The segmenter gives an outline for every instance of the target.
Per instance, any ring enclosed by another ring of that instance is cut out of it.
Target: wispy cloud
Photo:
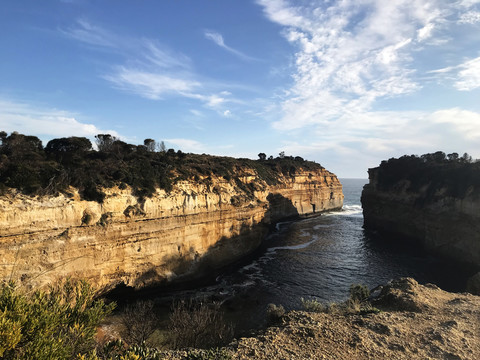
[[[369,158],[383,158],[388,154],[396,155],[413,152],[444,148],[446,143],[473,148],[473,144],[469,139],[473,136],[478,139],[477,133],[469,130],[478,125],[480,114],[455,108],[430,113],[407,108],[403,111],[381,111],[375,108],[380,101],[394,97],[407,97],[424,87],[423,79],[430,69],[429,51],[452,40],[450,33],[451,27],[458,26],[459,18],[471,23],[476,16],[467,14],[473,11],[478,1],[453,2],[404,0],[388,1],[383,0],[302,2],[286,0],[257,0],[267,18],[283,27],[282,33],[296,50],[293,77],[294,85],[286,91],[280,103],[281,111],[279,119],[272,122],[273,128],[308,139],[308,145],[293,140],[285,145],[292,150],[340,155],[335,159],[357,159],[363,155],[362,164]],[[480,84],[480,61],[476,58],[457,65],[435,70],[437,76],[454,75],[453,83],[456,89],[466,91],[476,89]],[[458,121],[446,122],[447,116],[456,116]],[[312,141],[312,133],[316,133],[318,141]]]
[[[462,14],[459,20],[460,23],[465,24],[474,24],[480,22],[480,12],[478,11],[469,11],[463,14]]]
[[[162,99],[163,95],[176,94],[187,96],[192,91],[200,86],[199,82],[166,75],[162,73],[153,73],[135,69],[119,66],[114,74],[106,75],[103,77],[107,80],[111,82],[121,89],[132,92],[143,97],[154,100]]]
[[[480,87],[480,57],[467,61],[459,66],[458,78],[454,85],[458,90],[467,91],[476,89]]]
[[[436,74],[442,77],[447,77],[453,81],[453,86],[457,89],[461,91],[470,91],[476,89],[480,87],[480,57],[468,60],[460,64],[455,66],[451,66],[439,69],[432,70],[428,73]]]
[[[73,114],[69,112],[56,109],[46,109],[41,107],[29,105],[28,103],[21,102],[4,99],[0,99],[0,128],[5,131],[9,132],[16,131],[26,134],[35,134],[43,138],[48,139],[56,137],[83,136],[91,138],[100,133],[108,133],[120,137],[116,131],[109,129],[102,129],[91,123],[87,123],[77,120],[78,114]]]
[[[208,30],[207,29],[204,33],[206,38],[214,42],[215,44],[231,53],[245,60],[249,60],[250,61],[255,60],[259,60],[255,58],[247,55],[242,52],[231,47],[225,44],[225,42],[223,36],[219,33],[214,31]]]
[[[357,112],[369,110],[378,99],[412,93],[422,87],[415,79],[415,70],[411,67],[412,53],[420,43],[432,37],[437,21],[441,20],[442,11],[430,5],[408,0],[392,2],[378,1],[366,1],[359,3],[353,0],[325,3],[321,6],[302,7],[283,0],[259,0],[267,17],[272,20],[286,26],[285,33],[286,39],[297,47],[296,62],[295,85],[289,92],[293,95],[284,101],[285,116],[274,127],[287,129],[298,128],[315,123],[323,123],[334,119],[347,112]]]
[[[87,44],[101,47],[116,48],[120,45],[120,39],[112,34],[101,27],[92,24],[85,19],[78,19],[76,25],[66,29],[59,30],[65,35]]]
[[[192,62],[190,58],[184,54],[172,51],[155,40],[142,38],[130,38],[118,35],[100,26],[94,24],[82,18],[75,25],[66,30],[60,30],[63,34],[81,42],[102,50],[112,51],[120,56],[118,65],[113,65],[110,72],[100,76],[110,82],[114,87],[151,100],[161,100],[168,96],[178,96],[200,100],[206,107],[220,110],[223,104],[231,100],[220,90],[216,91],[206,84],[199,80],[193,69]]]

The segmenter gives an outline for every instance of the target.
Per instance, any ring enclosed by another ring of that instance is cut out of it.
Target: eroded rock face
[[[410,180],[404,179],[395,183],[386,189],[379,184],[378,174],[379,168],[369,169],[370,182],[364,188],[362,194],[362,203],[365,228],[391,234],[398,241],[414,241],[429,252],[462,264],[480,268],[480,197],[472,185],[461,197],[452,196],[452,191],[446,187],[436,188],[433,192],[427,178],[421,187],[417,184],[413,192]]]
[[[285,217],[341,208],[343,204],[342,187],[335,175],[323,169],[315,171],[299,172],[293,177],[283,177],[278,185],[270,186],[258,179],[253,169],[242,169],[238,176],[245,189],[240,188],[237,182],[214,177],[205,181],[184,181],[176,184],[170,194],[158,189],[152,197],[139,202],[129,189],[107,188],[104,204],[81,200],[76,191],[72,188],[72,196],[60,195],[56,197],[29,197],[13,192],[0,198],[0,280],[13,279],[26,288],[42,287],[62,277],[69,276],[86,278],[100,289],[107,290],[121,283],[137,288],[165,282],[177,281],[203,275],[212,269],[223,266],[245,255],[258,247],[270,224]]]

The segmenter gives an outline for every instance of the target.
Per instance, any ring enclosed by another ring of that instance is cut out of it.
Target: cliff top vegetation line
[[[50,141],[43,147],[41,140],[34,136],[28,136],[14,132],[9,135],[3,130],[0,134],[0,193],[10,188],[17,189],[26,195],[54,195],[60,192],[68,192],[69,185],[78,188],[83,199],[103,202],[105,195],[101,189],[116,186],[122,188],[131,187],[135,195],[140,199],[150,196],[159,188],[169,191],[176,182],[188,179],[209,182],[211,176],[222,177],[227,181],[234,181],[239,187],[246,186],[238,180],[238,175],[245,168],[254,169],[258,177],[269,185],[276,184],[281,176],[292,176],[300,169],[308,171],[323,169],[318,163],[307,161],[300,157],[285,156],[283,151],[278,158],[268,157],[263,153],[259,153],[259,160],[243,159],[186,153],[172,149],[167,150],[162,142],[157,144],[153,139],[145,139],[144,145],[136,145],[128,144],[108,134],[100,134],[95,137],[98,150],[94,150],[90,140],[83,137],[56,138]]]
[[[381,162],[380,167],[369,169],[370,179],[370,184],[374,186],[381,191],[393,191],[397,188],[405,188],[403,185],[399,187],[397,185],[407,183],[406,190],[410,192],[420,193],[422,189],[426,189],[425,198],[432,198],[442,189],[447,192],[444,195],[460,198],[464,198],[469,190],[480,193],[480,160],[474,160],[466,153],[460,156],[456,153],[446,155],[444,152],[438,151],[438,152],[426,154],[420,156],[414,155],[405,155],[399,158],[393,158]]]

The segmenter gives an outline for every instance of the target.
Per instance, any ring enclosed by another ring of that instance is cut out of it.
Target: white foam
[[[361,206],[359,205],[344,205],[342,209],[339,211],[335,211],[324,214],[327,216],[337,215],[344,216],[360,217],[364,214],[362,214],[363,211]]]
[[[289,224],[291,222],[279,222],[277,223],[276,223],[275,227],[276,231],[279,231],[281,226],[285,224]]]
[[[318,239],[314,239],[310,241],[302,244],[301,244],[289,246],[284,246],[268,248],[267,252],[271,253],[275,253],[278,250],[295,250],[302,249],[307,247],[317,240]]]

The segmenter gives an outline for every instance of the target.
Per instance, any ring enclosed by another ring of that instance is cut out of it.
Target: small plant
[[[172,305],[172,312],[170,316],[170,328],[173,338],[175,348],[196,347],[211,347],[225,344],[231,339],[233,332],[231,325],[225,322],[223,316],[219,303],[208,303],[204,301],[191,301],[181,301],[177,302]]]
[[[158,322],[158,317],[154,311],[154,303],[151,301],[139,301],[133,304],[127,306],[121,315],[121,321],[125,327],[125,331],[123,338],[129,345],[139,345],[144,344],[157,328]]]
[[[215,348],[216,349],[202,350],[192,350],[188,351],[187,356],[187,360],[228,360],[232,359],[232,355],[231,354],[228,350]]]
[[[367,286],[362,284],[352,284],[349,291],[350,295],[350,300],[355,301],[357,301],[361,303],[366,301],[370,295],[370,292]]]
[[[103,213],[97,223],[99,225],[104,227],[108,225],[108,224],[112,222],[113,213],[111,212],[106,212],[108,213]]]
[[[267,321],[270,323],[275,323],[279,321],[285,314],[285,310],[283,306],[281,305],[276,305],[271,303],[267,305],[266,315],[267,313]]]
[[[328,304],[326,308],[326,312],[333,315],[337,315],[341,314],[345,312],[345,307],[343,303],[340,303],[332,302]]]
[[[326,312],[327,309],[325,305],[319,301],[315,299],[309,299],[305,300],[304,298],[301,298],[301,302],[303,307],[306,311],[313,312],[321,313],[322,312]]]

